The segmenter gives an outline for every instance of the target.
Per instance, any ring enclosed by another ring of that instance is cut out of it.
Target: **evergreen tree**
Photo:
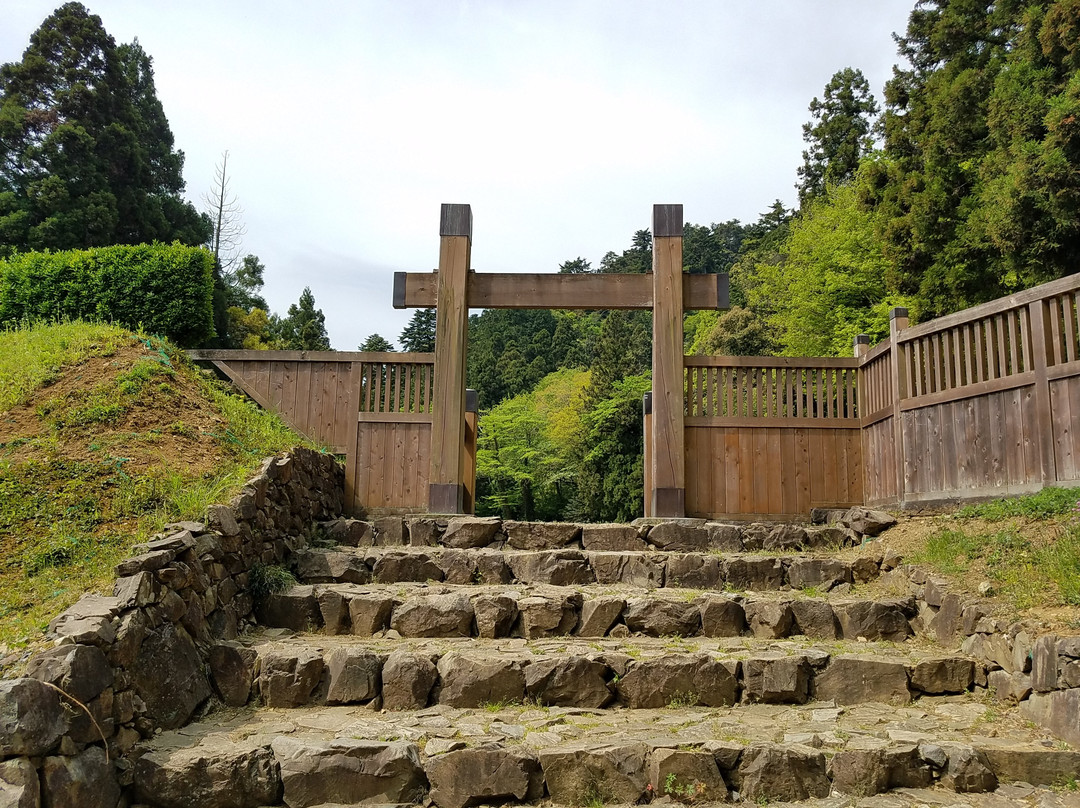
[[[865,202],[882,206],[881,230],[903,291],[916,295],[917,318],[924,319],[988,300],[1074,271],[1080,259],[1080,38],[1077,34],[1078,7],[1074,0],[948,2],[927,0],[912,10],[905,35],[898,39],[900,54],[910,62],[910,69],[896,70],[885,88],[885,159],[877,161]]]
[[[409,323],[399,336],[399,341],[404,352],[434,352],[435,348],[436,326],[436,308],[425,308],[414,311]]]
[[[798,186],[800,203],[804,205],[810,200],[823,195],[827,186],[845,183],[853,179],[861,159],[872,148],[871,127],[878,108],[867,81],[860,70],[849,67],[835,73],[825,88],[822,99],[814,98],[808,106],[813,120],[803,125],[803,138],[809,148],[802,153],[804,163],[798,170],[799,181]]]
[[[65,249],[124,243],[179,240],[190,245],[205,242],[209,223],[181,198],[183,154],[173,149],[173,137],[155,91],[151,60],[138,43],[117,47],[99,19],[78,2],[68,2],[48,17],[33,35],[21,62],[0,66],[0,247]]]
[[[276,318],[272,325],[273,336],[288,350],[299,350],[314,351],[331,349],[330,343],[325,326],[325,318],[323,312],[315,307],[315,299],[309,287],[305,287],[297,304],[290,305],[287,316],[283,318]]]
[[[358,346],[358,350],[364,352],[395,352],[394,345],[377,333],[373,333],[366,338],[363,343]]]

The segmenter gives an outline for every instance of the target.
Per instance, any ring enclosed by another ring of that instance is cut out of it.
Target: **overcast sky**
[[[635,230],[649,227],[653,203],[683,203],[686,222],[754,221],[777,197],[792,207],[808,105],[839,68],[860,67],[877,98],[898,59],[891,33],[904,31],[914,0],[599,0],[588,2],[463,0],[320,2],[271,2],[267,0],[85,0],[119,44],[137,38],[154,61],[157,90],[185,161],[188,198],[201,207],[222,151],[228,149],[231,187],[244,209],[244,252],[257,254],[266,266],[265,298],[281,314],[309,285],[326,317],[333,348],[352,351],[372,331],[395,342],[412,313],[391,308],[393,271],[429,271],[437,265],[439,203],[470,203],[474,219],[472,265],[479,271],[555,272],[559,263],[580,256],[597,265],[606,251],[627,249]],[[4,0],[0,36],[0,63],[19,60],[30,36],[60,0]]]

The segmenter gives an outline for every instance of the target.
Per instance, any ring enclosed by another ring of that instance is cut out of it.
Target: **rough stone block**
[[[603,663],[580,656],[573,656],[568,658],[542,659],[532,661],[524,668],[526,689],[529,698],[543,705],[600,709],[613,700],[614,694],[608,684],[613,672]]]
[[[56,746],[69,727],[64,708],[56,690],[31,677],[15,679],[0,680],[0,756],[38,756],[46,754]]]
[[[644,551],[650,548],[641,536],[642,530],[632,525],[618,524],[588,524],[582,526],[581,540],[585,551]]]
[[[706,595],[699,602],[702,630],[702,635],[708,637],[730,637],[741,636],[747,629],[746,617],[743,605],[734,599],[716,595]]]
[[[405,531],[404,520],[399,517],[382,517],[373,520],[375,546],[400,546],[405,544]]]
[[[852,655],[833,657],[825,671],[817,675],[814,682],[814,698],[823,701],[833,701],[838,704],[853,704],[871,701],[890,703],[908,703],[911,698],[907,668],[904,662],[880,659],[876,657]]]
[[[518,552],[507,554],[506,559],[517,581],[530,584],[546,584],[558,586],[575,586],[595,583],[596,579],[585,555],[578,550],[560,550],[558,551]]]
[[[635,804],[646,794],[647,777],[646,760],[648,749],[641,743],[594,746],[582,744],[568,744],[540,750],[539,756],[551,801],[563,805],[573,805],[595,800],[605,803]]]
[[[705,654],[668,654],[660,657],[638,661],[619,680],[616,687],[620,700],[631,708],[657,708],[669,706],[728,706],[735,703],[738,691],[737,662],[716,660]]]
[[[259,599],[256,604],[256,615],[260,624],[268,627],[289,629],[298,632],[305,632],[318,629],[322,624],[322,618],[314,588],[310,585],[296,585],[283,592],[271,593]]]
[[[387,659],[382,670],[383,682],[382,693],[384,710],[412,710],[421,709],[427,706],[431,691],[439,677],[436,665],[428,655],[406,651],[393,651]]]
[[[422,801],[427,791],[427,780],[420,762],[419,751],[414,744],[402,742],[387,743],[341,738],[330,741],[304,740],[283,736],[275,739],[271,745],[275,759],[279,762],[284,802],[291,808],[303,808],[331,804],[352,805],[362,803],[414,803]]]
[[[462,593],[452,594],[425,596],[413,596],[394,609],[390,622],[391,627],[405,637],[466,637],[473,636],[474,611],[467,595]]]
[[[841,636],[845,639],[854,640],[861,638],[871,641],[882,640],[893,642],[901,642],[913,634],[906,612],[907,606],[904,602],[890,600],[876,601],[867,600],[839,603],[834,604],[834,609],[841,628]]]
[[[709,549],[709,533],[703,523],[675,521],[664,521],[651,527],[646,538],[649,544],[661,550],[685,552],[702,551]]]
[[[975,667],[973,660],[956,657],[942,657],[923,660],[913,665],[911,677],[912,688],[923,693],[932,694],[961,693],[970,689],[974,682]]]
[[[722,802],[727,800],[729,795],[727,786],[718,768],[714,757],[709,751],[659,748],[649,754],[649,780],[657,797],[666,796],[678,802]]]
[[[673,555],[666,560],[665,585],[671,587],[680,587],[709,590],[719,588],[721,579],[720,560],[716,556],[696,553]]]
[[[40,808],[40,784],[37,769],[28,758],[14,758],[0,763],[0,806],[7,808]]]
[[[271,648],[260,653],[258,682],[260,694],[267,707],[282,708],[297,707],[309,703],[322,677],[325,667],[323,657],[318,651],[308,648],[282,649]]]
[[[27,665],[27,674],[38,680],[52,684],[84,703],[91,701],[113,684],[114,673],[102,651],[97,646],[83,645],[63,645],[48,649],[34,656]]]
[[[502,521],[495,517],[459,517],[448,519],[441,543],[448,547],[464,549],[486,547],[500,540],[501,536]]]
[[[790,603],[786,601],[750,601],[744,604],[744,608],[749,628],[756,638],[776,639],[790,636],[793,626],[793,616]]]
[[[482,747],[452,751],[427,760],[426,773],[431,786],[430,798],[440,808],[463,808],[483,804],[490,805],[514,800],[518,802],[536,802],[543,796],[544,788],[543,774],[538,759],[525,750]]]
[[[328,685],[326,700],[328,704],[346,704],[365,703],[377,697],[381,689],[381,678],[385,657],[369,651],[345,647],[333,650],[326,660],[326,669],[328,676]]]
[[[771,526],[764,536],[762,545],[764,550],[775,551],[802,549],[807,545],[807,537],[806,530],[798,525],[781,523]]]
[[[831,788],[827,775],[824,753],[802,746],[752,745],[745,750],[738,766],[737,775],[739,790],[743,799],[751,801],[791,801],[823,798],[829,796]]]
[[[369,555],[364,561],[372,568],[372,580],[381,583],[442,581],[444,577],[443,569],[431,556],[424,552],[385,551]]]
[[[850,565],[837,559],[813,558],[797,558],[792,560],[787,571],[787,579],[790,586],[796,589],[804,589],[812,587],[816,587],[826,591],[842,583],[851,583],[853,579]]]
[[[626,603],[624,599],[612,596],[603,596],[585,600],[582,605],[580,619],[576,632],[579,636],[590,637],[604,637],[620,617],[625,609]]]
[[[748,557],[733,557],[725,559],[723,563],[724,577],[728,587],[732,589],[752,591],[779,590],[785,583],[785,572],[782,562],[777,558]]]
[[[524,550],[550,550],[563,548],[577,543],[581,536],[581,526],[576,524],[552,522],[529,522],[507,521],[503,523],[503,530],[506,534],[508,544],[515,549]]]
[[[837,639],[840,635],[840,626],[838,622],[832,605],[826,601],[811,599],[796,599],[789,602],[794,624],[791,630],[793,634],[800,634],[816,639]]]
[[[385,630],[389,625],[391,616],[395,602],[393,598],[388,595],[376,594],[357,594],[348,597],[348,605],[351,633],[358,636],[371,636],[378,632]]]
[[[805,656],[788,656],[777,653],[759,655],[742,661],[743,696],[747,701],[777,704],[803,704],[808,700],[810,684],[813,673],[810,663]]]
[[[685,637],[697,635],[701,629],[701,617],[700,608],[697,603],[657,598],[630,598],[627,603],[623,618],[630,631],[643,633],[650,636],[681,636]]]
[[[133,686],[146,706],[146,714],[159,728],[172,729],[187,723],[193,713],[211,694],[211,689],[194,643],[184,630],[166,622],[148,635],[141,644],[132,671]]]
[[[472,603],[478,637],[485,639],[496,639],[510,636],[518,617],[519,612],[517,600],[511,596],[494,594],[496,595],[481,595],[473,598]]]
[[[518,660],[504,656],[496,657],[481,657],[450,651],[438,661],[439,682],[436,694],[437,702],[453,707],[476,708],[484,704],[522,701],[525,697],[525,680],[522,663]]]
[[[717,551],[738,553],[743,551],[742,527],[735,524],[715,522],[710,522],[705,526],[708,533],[708,549]]]
[[[43,804],[52,808],[116,808],[121,792],[113,766],[107,761],[105,751],[99,746],[90,746],[76,756],[57,756],[45,758],[41,768],[41,792]]]
[[[371,579],[371,573],[362,558],[353,553],[348,552],[317,550],[299,550],[292,556],[297,578],[306,583],[339,583],[367,584]]]
[[[222,643],[210,648],[207,661],[212,684],[216,693],[227,706],[240,707],[246,704],[250,697],[253,680],[253,664],[255,660],[255,652],[251,649],[227,643]]]
[[[268,747],[246,742],[239,742],[226,745],[200,745],[195,747],[154,751],[139,757],[134,768],[134,790],[139,800],[161,808],[235,808],[279,803],[281,795],[281,782],[278,765]]]
[[[651,589],[664,586],[664,566],[643,554],[623,552],[590,552],[588,556],[589,562],[598,583],[606,585],[624,585]]]
[[[562,595],[555,593],[521,598],[518,602],[520,629],[522,636],[530,639],[551,636],[561,636],[571,633],[577,625],[583,601],[583,596],[576,592]]]

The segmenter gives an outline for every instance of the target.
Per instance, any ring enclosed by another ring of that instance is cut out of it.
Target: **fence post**
[[[1032,368],[1035,376],[1034,396],[1035,400],[1036,423],[1040,425],[1038,432],[1038,443],[1041,478],[1043,485],[1057,480],[1057,473],[1054,444],[1054,432],[1047,367],[1052,355],[1052,334],[1051,329],[1054,325],[1047,316],[1047,300],[1034,300],[1028,304]]]
[[[465,468],[463,478],[463,514],[475,514],[477,440],[478,436],[478,394],[476,390],[466,388],[465,399],[465,444],[464,448]]]
[[[906,489],[905,481],[906,459],[906,450],[904,445],[901,403],[908,395],[908,384],[904,352],[899,340],[900,332],[909,327],[908,309],[901,307],[896,307],[890,310],[890,365],[893,400],[894,472],[896,479],[897,507],[901,508],[905,505]]]
[[[433,513],[463,513],[465,461],[465,364],[467,341],[467,281],[470,263],[472,217],[470,205],[443,204],[441,210],[440,233],[440,254],[437,285],[435,367],[428,502],[429,511]]]
[[[865,334],[859,334],[854,337],[853,346],[853,354],[855,358],[860,358],[866,354],[870,348],[870,336]]]
[[[685,517],[685,452],[684,419],[685,393],[683,358],[683,269],[682,265],[683,205],[653,205],[653,302],[652,459],[651,494],[653,515],[660,517]]]
[[[652,393],[647,391],[643,396],[643,427],[644,495],[643,516],[648,517],[653,516],[652,495]]]
[[[358,361],[350,362],[346,392],[348,404],[347,412],[348,422],[346,427],[345,448],[345,514],[353,514],[358,513],[363,504],[357,502],[358,465],[359,449],[359,417],[362,382],[363,363]]]

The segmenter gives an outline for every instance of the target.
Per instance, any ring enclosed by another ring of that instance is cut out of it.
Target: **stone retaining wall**
[[[304,545],[313,522],[334,518],[342,512],[345,474],[333,457],[299,447],[286,454],[266,460],[231,503],[208,508],[207,523],[178,523],[166,534],[138,548],[140,554],[118,564],[113,597],[87,595],[49,624],[56,646],[30,659],[26,678],[0,681],[0,804],[32,808],[42,804],[58,808],[115,808],[123,786],[130,782],[130,763],[122,757],[140,740],[160,730],[183,726],[214,693],[206,665],[217,642],[233,639],[253,620],[252,571],[257,565],[278,564]]]

